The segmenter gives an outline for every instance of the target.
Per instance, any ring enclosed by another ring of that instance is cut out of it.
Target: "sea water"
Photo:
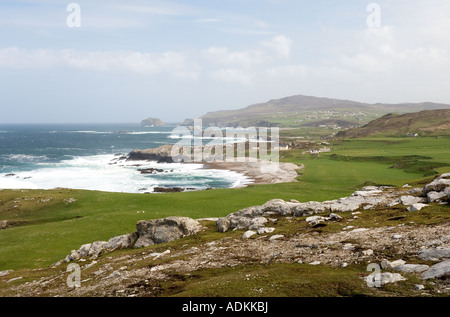
[[[232,188],[251,183],[250,179],[241,174],[232,171],[204,169],[202,164],[174,164],[143,161],[128,161],[119,159],[133,150],[154,148],[166,144],[174,144],[178,141],[177,136],[172,133],[173,127],[142,127],[136,124],[122,124],[10,125],[0,124],[0,189],[50,189],[59,187],[113,192],[144,193],[153,192],[154,187],[179,187],[191,190],[202,190],[212,188]],[[142,174],[138,169],[155,168],[164,170],[155,174]]]

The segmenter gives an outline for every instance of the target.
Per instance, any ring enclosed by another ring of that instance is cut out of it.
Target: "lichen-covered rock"
[[[423,196],[425,196],[426,197],[428,193],[432,191],[439,192],[445,192],[446,189],[450,188],[450,173],[445,173],[447,174],[443,174],[434,180],[430,183],[424,186],[423,191]]]
[[[265,212],[276,212],[282,216],[292,215],[293,211],[293,208],[298,204],[294,203],[286,202],[284,200],[280,199],[274,199],[265,203],[262,207],[262,211]]]
[[[133,247],[143,247],[154,244],[166,243],[180,238],[198,233],[202,228],[199,222],[193,219],[185,217],[169,217],[162,219],[139,221],[136,226],[138,238]]]
[[[138,236],[137,232],[133,232],[135,233],[127,234],[111,238],[107,243],[103,245],[103,248],[110,252],[116,250],[118,250],[128,248],[132,248],[136,242],[138,238]]]
[[[327,211],[327,210],[324,204],[319,202],[312,201],[310,202],[296,204],[293,208],[293,215],[297,217],[310,216],[320,213],[323,213]]]

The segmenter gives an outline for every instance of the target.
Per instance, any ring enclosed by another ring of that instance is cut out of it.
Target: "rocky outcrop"
[[[170,188],[162,187],[155,187],[153,190],[153,192],[158,193],[165,193],[182,192],[186,190],[184,188],[176,187],[168,187]]]
[[[450,173],[442,175],[426,186],[422,189],[412,189],[407,192],[411,195],[405,195],[386,186],[367,186],[358,191],[354,192],[351,196],[329,201],[320,202],[312,201],[309,202],[285,201],[281,199],[274,199],[267,202],[261,206],[252,206],[231,214],[216,221],[218,232],[225,232],[229,230],[243,229],[254,230],[262,228],[267,221],[266,217],[273,215],[284,216],[307,217],[311,225],[317,225],[321,222],[330,220],[339,221],[339,216],[335,213],[346,212],[352,212],[364,207],[364,209],[371,209],[377,206],[391,207],[400,204],[407,207],[407,210],[412,212],[419,211],[428,206],[425,202],[433,202],[442,201],[450,196]],[[315,215],[326,213],[330,213],[330,217],[310,217]],[[423,197],[412,196],[422,192]]]
[[[446,173],[441,175],[430,183],[423,187],[423,196],[425,196],[426,197],[428,193],[433,191],[436,192],[447,192],[450,187],[450,173]]]
[[[433,265],[429,270],[428,270],[423,273],[422,274],[422,278],[427,280],[428,279],[439,278],[443,277],[450,276],[450,259]]]
[[[174,162],[171,155],[172,145],[164,145],[154,149],[139,150],[135,150],[129,153],[128,156],[127,161],[154,161],[168,163],[172,163]]]
[[[252,230],[256,230],[264,226],[268,221],[266,217],[273,215],[302,217],[325,213],[330,213],[330,216],[326,218],[311,218],[311,222],[315,224],[321,221],[339,221],[341,217],[334,213],[359,210],[363,205],[375,206],[382,205],[387,205],[397,198],[396,194],[385,187],[378,187],[368,186],[359,191],[354,192],[351,196],[335,200],[320,202],[311,201],[303,203],[299,202],[289,202],[279,199],[274,199],[267,202],[261,206],[255,206],[246,208],[222,218],[219,218],[216,223],[218,232],[224,232],[237,229],[241,230],[245,229]]]
[[[202,228],[199,222],[193,219],[185,217],[167,217],[169,218],[143,221],[139,221],[136,226],[138,238],[134,246],[135,248],[139,247],[143,247],[155,244],[165,243],[198,233]]]
[[[443,258],[450,258],[450,248],[445,248],[441,249],[426,249],[421,251],[418,255],[421,259],[426,260],[437,260]]]
[[[157,118],[149,118],[141,121],[141,126],[146,127],[163,126],[165,125],[164,122]]]
[[[76,261],[85,258],[95,259],[101,254],[108,253],[117,250],[123,249],[143,247],[151,245],[169,242],[187,236],[195,234],[200,231],[202,227],[199,222],[193,219],[184,217],[167,217],[169,218],[143,221],[139,221],[136,226],[137,232],[114,237],[106,241],[98,241],[82,245],[78,250],[72,250],[70,254],[63,260],[65,262]],[[56,263],[59,264],[63,261]]]
[[[372,274],[364,278],[366,282],[369,287],[376,287],[378,288],[388,284],[406,280],[406,278],[405,278],[398,273],[394,273],[387,272],[383,273]]]

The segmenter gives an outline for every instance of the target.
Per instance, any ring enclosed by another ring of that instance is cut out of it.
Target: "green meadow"
[[[281,152],[281,161],[305,165],[299,172],[298,182],[272,185],[255,185],[240,189],[227,189],[192,192],[160,194],[136,194],[112,193],[65,189],[43,190],[0,190],[0,220],[7,219],[14,227],[0,231],[0,271],[10,269],[14,270],[35,268],[48,266],[64,258],[73,249],[77,249],[83,244],[99,240],[107,240],[112,237],[135,231],[136,222],[140,220],[176,216],[185,216],[195,218],[220,217],[252,205],[260,205],[271,199],[279,198],[287,200],[294,199],[301,201],[321,201],[343,197],[364,186],[372,184],[402,186],[407,183],[413,185],[428,180],[438,173],[450,172],[450,137],[432,138],[374,138],[334,141],[331,152],[317,155],[304,154],[299,150]],[[70,197],[77,201],[69,203]]]

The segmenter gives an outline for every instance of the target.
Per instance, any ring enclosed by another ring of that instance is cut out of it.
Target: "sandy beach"
[[[270,184],[281,183],[296,182],[298,175],[297,170],[302,169],[303,165],[299,166],[292,163],[275,163],[268,161],[263,161],[259,160],[256,162],[212,162],[204,163],[204,168],[211,169],[218,169],[234,171],[242,174],[252,179],[254,184]]]

